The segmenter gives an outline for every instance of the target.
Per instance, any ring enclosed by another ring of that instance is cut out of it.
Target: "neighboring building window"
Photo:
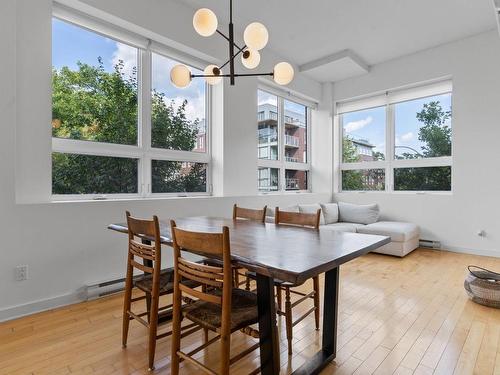
[[[346,191],[451,191],[452,158],[452,137],[451,82],[440,83],[394,93],[388,92],[384,98],[372,98],[352,103],[338,105],[339,123],[342,134],[340,189]],[[384,101],[384,105],[373,105]]]
[[[263,90],[258,90],[258,106],[257,110],[258,130],[258,147],[257,154],[259,167],[258,172],[258,188],[260,192],[304,190],[309,190],[308,177],[310,168],[308,143],[308,132],[310,109],[304,105],[267,92]]]
[[[146,49],[138,48],[57,18],[53,18],[52,49],[52,114],[53,153],[52,160],[52,195],[83,197],[124,195],[147,196],[156,193],[182,194],[189,193],[207,193],[209,189],[208,176],[209,158],[207,147],[207,89],[203,80],[196,81],[187,89],[181,91],[171,85],[168,76],[171,67],[176,61]],[[144,91],[151,87],[151,95]]]

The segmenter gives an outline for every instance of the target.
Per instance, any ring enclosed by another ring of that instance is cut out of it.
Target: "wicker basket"
[[[475,302],[487,306],[498,308],[500,308],[500,274],[491,271],[480,267],[472,265],[468,267],[469,273],[464,282],[464,287],[469,297]]]

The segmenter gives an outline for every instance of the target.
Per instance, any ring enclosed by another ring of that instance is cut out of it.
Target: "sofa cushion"
[[[298,206],[299,208],[299,212],[309,214],[316,214],[318,210],[322,210],[322,207],[317,203],[315,204],[302,204]],[[320,212],[320,225],[326,224],[325,223],[325,219],[322,212],[321,214]]]
[[[391,237],[391,241],[396,242],[404,242],[408,241],[417,237],[418,238],[420,234],[419,228],[416,224],[404,222],[381,221],[376,223],[370,224],[358,229],[358,233],[371,234],[382,235]]]
[[[338,204],[336,203],[327,203],[323,204],[320,204],[324,218],[325,224],[330,224],[338,222],[339,214],[338,208]]]
[[[337,223],[329,224],[320,226],[320,231],[334,231],[349,232],[356,233],[360,227],[364,227],[365,225],[357,223],[339,222]]]
[[[378,204],[360,205],[350,203],[340,202],[338,203],[340,222],[347,222],[365,224],[371,224],[377,222],[379,215],[379,208]]]
[[[280,211],[291,212],[300,212],[299,210],[299,206],[297,205],[291,205],[293,206],[284,207],[280,207]],[[266,216],[273,217],[275,216],[275,207],[267,207],[266,212]]]

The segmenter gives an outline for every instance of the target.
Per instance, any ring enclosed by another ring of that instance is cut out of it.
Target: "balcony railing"
[[[286,189],[289,190],[299,190],[299,179],[295,178],[286,178]]]
[[[299,147],[300,141],[299,137],[289,135],[285,135],[285,146]]]
[[[292,162],[296,163],[300,162],[299,158],[292,157],[288,156],[285,156],[285,160],[288,162]]]
[[[258,116],[258,121],[262,121],[271,120],[277,121],[278,119],[278,115],[276,112],[268,111],[270,112],[260,111],[262,112],[258,112],[257,118]]]
[[[305,123],[297,119],[290,116],[286,116],[285,114],[285,124],[287,125],[291,125],[297,127],[305,127]]]

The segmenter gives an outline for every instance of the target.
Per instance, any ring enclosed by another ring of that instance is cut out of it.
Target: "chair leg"
[[[314,314],[315,312],[315,322],[316,330],[319,330],[320,324],[319,319],[320,321],[320,308],[319,281],[319,277],[317,276],[313,278],[314,299],[314,305],[315,309]]]
[[[151,296],[151,310],[149,316],[149,323],[150,321],[149,330],[148,357],[148,366],[150,371],[154,370],[154,363],[156,344],[157,338],[158,320],[158,316],[159,296]]]
[[[178,288],[174,291],[173,304],[172,329],[171,357],[171,375],[179,375],[179,365],[180,361],[179,357],[176,353],[180,350],[180,346],[181,322],[181,293]]]
[[[151,295],[149,292],[145,292],[145,299],[147,315],[147,319],[150,324],[151,308]]]
[[[292,331],[292,312],[290,294],[290,289],[289,287],[285,287],[285,315],[286,327],[286,331],[288,346],[288,356],[292,355],[292,338],[293,334]]]
[[[225,332],[227,333],[221,333],[220,346],[221,344],[221,359],[220,370],[221,368],[220,374],[223,375],[229,375],[230,361],[230,332]]]
[[[128,313],[131,309],[132,285],[132,270],[130,266],[128,266],[127,269],[126,286],[125,284],[124,300],[122,328],[122,346],[124,349],[127,345],[128,334],[130,321],[130,318]]]
[[[209,337],[208,330],[207,328],[203,328],[203,342],[205,345],[208,341]]]
[[[279,311],[282,311],[282,287],[280,286],[278,286],[276,287],[277,301]]]

